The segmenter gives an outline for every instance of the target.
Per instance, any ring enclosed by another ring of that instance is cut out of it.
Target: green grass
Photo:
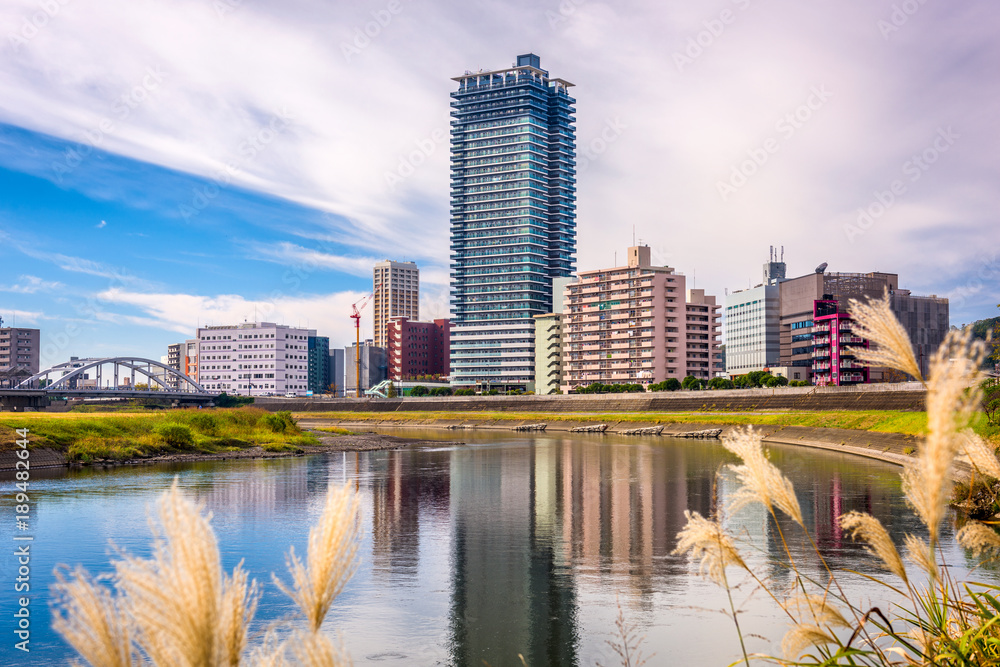
[[[602,423],[633,422],[668,423],[692,423],[722,425],[762,425],[852,429],[920,436],[926,433],[927,417],[925,412],[894,411],[811,411],[722,413],[718,412],[602,413],[558,413],[475,411],[452,412],[415,411],[384,413],[360,412],[310,412],[296,413],[296,418],[312,418],[351,421],[400,421],[417,423],[436,420],[481,421],[583,422]],[[984,415],[978,414],[972,426],[978,434],[995,441],[1000,440],[1000,428],[989,425]]]
[[[0,451],[13,448],[16,438],[15,428],[29,428],[31,447],[47,447],[63,452],[69,461],[88,462],[99,459],[120,461],[177,452],[210,453],[243,449],[259,445],[270,451],[301,451],[302,446],[320,444],[315,436],[302,432],[288,412],[273,413],[252,407],[248,408],[101,413],[0,413]]]
[[[354,432],[347,429],[342,428],[338,427],[324,427],[316,429],[316,430],[333,435],[353,435]]]

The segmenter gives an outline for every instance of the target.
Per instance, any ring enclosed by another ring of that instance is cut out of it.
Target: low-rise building
[[[862,301],[881,298],[888,292],[892,310],[907,331],[923,374],[927,375],[930,357],[943,340],[949,328],[949,301],[935,296],[915,296],[908,290],[900,289],[898,274],[880,272],[860,273],[827,273],[825,263],[811,274],[780,282],[780,365],[794,370],[803,369],[812,378],[815,325],[815,302],[825,300],[838,301],[840,311],[849,312],[851,299]],[[894,378],[894,374],[888,376],[882,368],[871,368],[868,378],[872,383]]]
[[[355,343],[344,349],[345,365],[345,390],[346,396],[363,396],[364,391],[387,379],[388,375],[388,358],[387,351],[383,348],[376,347],[371,339],[362,342],[360,349]],[[358,384],[358,366],[360,366],[360,388]]]
[[[846,309],[836,300],[825,298],[814,303],[812,350],[813,363],[811,368],[813,382],[819,386],[841,386],[865,383],[869,382],[869,367],[857,359],[855,353],[859,348],[868,349],[869,342],[856,334],[853,319]]]
[[[388,378],[394,380],[403,380],[430,376],[445,377],[449,375],[451,322],[447,319],[438,319],[431,322],[413,321],[406,317],[392,317],[388,324]]]
[[[194,375],[186,373],[209,390],[233,394],[257,396],[294,394],[305,395],[309,388],[309,338],[317,336],[315,330],[297,328],[266,322],[224,326],[199,327],[195,347]]]
[[[649,246],[636,246],[628,249],[628,264],[624,266],[580,272],[576,281],[567,287],[563,321],[563,390],[567,391],[596,382],[607,384],[637,383],[647,385],[670,377],[683,378],[690,375],[706,380],[713,377],[719,342],[719,304],[701,289],[687,289],[685,276],[666,266],[651,266]]]

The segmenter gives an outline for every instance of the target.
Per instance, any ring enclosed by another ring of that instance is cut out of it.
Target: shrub
[[[785,386],[789,383],[786,377],[780,376],[769,376],[763,379],[764,386],[770,388]]]
[[[287,427],[286,421],[278,414],[265,414],[259,419],[258,424],[259,427],[270,431],[274,433],[284,433]]]
[[[158,424],[154,427],[154,431],[168,446],[180,449],[187,449],[193,447],[194,441],[193,435],[189,426],[173,422],[163,422]]]
[[[426,387],[421,385],[417,385],[410,390],[410,395],[416,397],[427,396],[431,391]]]
[[[219,428],[219,421],[215,415],[207,412],[197,412],[188,419],[188,423],[194,428],[205,435],[212,436],[217,436]]]
[[[431,395],[436,396],[452,396],[452,390],[447,387],[438,387],[431,390]]]
[[[704,384],[702,380],[694,376],[690,375],[685,377],[681,383],[682,388],[688,390],[699,390],[703,388]]]
[[[248,396],[231,396],[224,392],[214,399],[215,406],[222,408],[232,408],[250,405],[254,402],[254,397]]]
[[[474,396],[476,393],[474,389],[468,388],[461,388],[463,389],[458,389],[454,391],[454,396]]]

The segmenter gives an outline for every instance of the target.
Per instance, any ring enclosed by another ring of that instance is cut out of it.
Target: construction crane
[[[356,396],[360,398],[362,393],[360,349],[360,324],[361,312],[367,305],[373,297],[375,293],[371,293],[352,305],[353,313],[349,316],[354,320],[356,331],[356,377],[357,391]]]

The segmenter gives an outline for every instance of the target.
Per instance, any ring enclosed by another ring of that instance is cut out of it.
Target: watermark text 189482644
[[[14,646],[18,650],[30,653],[30,568],[32,536],[26,534],[29,530],[31,518],[29,500],[30,454],[28,437],[29,431],[25,429],[17,429],[15,472],[15,510],[14,553],[17,565],[13,590],[18,595],[16,609],[13,618],[15,625],[13,633],[16,639]]]

